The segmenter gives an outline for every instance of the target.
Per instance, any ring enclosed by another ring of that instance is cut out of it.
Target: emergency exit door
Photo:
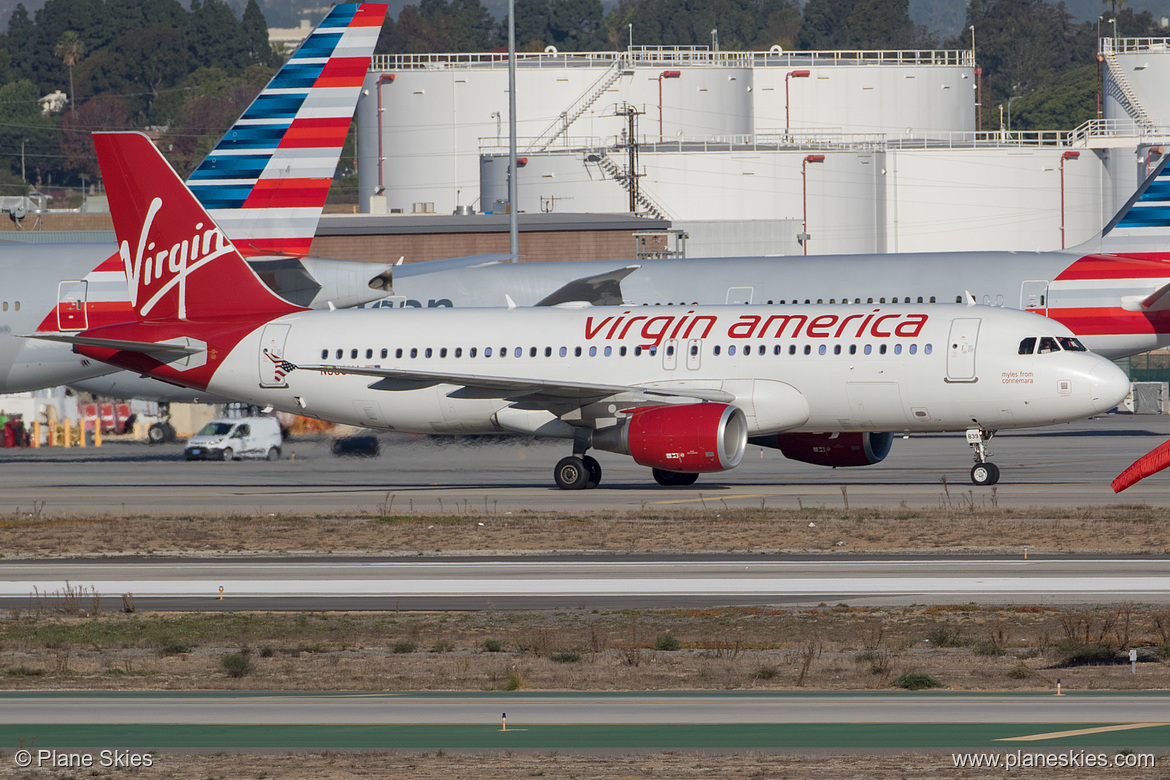
[[[290,369],[285,363],[284,358],[285,344],[290,328],[289,324],[282,323],[266,324],[261,336],[259,362],[259,383],[261,387],[270,388],[287,387],[287,374]]]
[[[981,320],[977,318],[962,318],[952,321],[950,336],[947,346],[947,382],[973,382],[977,380],[976,371],[976,344]]]

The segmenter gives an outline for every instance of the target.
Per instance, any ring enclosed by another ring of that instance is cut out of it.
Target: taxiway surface
[[[1170,570],[1163,559],[1146,557],[1095,558],[1084,556],[1020,559],[955,557],[808,559],[768,556],[716,556],[640,557],[569,556],[562,558],[497,557],[446,560],[390,559],[328,560],[93,560],[0,562],[0,605],[26,606],[33,594],[94,593],[116,601],[122,593],[133,593],[139,609],[193,610],[448,609],[649,608],[725,605],[807,605],[843,601],[858,605],[904,605],[913,603],[1050,604],[1127,601],[1170,604]]]
[[[582,511],[650,508],[753,507],[842,506],[844,486],[852,506],[892,506],[929,507],[968,502],[1004,507],[1087,506],[1131,503],[1170,506],[1170,475],[1154,476],[1117,497],[1108,483],[1132,461],[1170,437],[1170,417],[1111,415],[1082,423],[1000,434],[992,441],[993,460],[1002,470],[1001,483],[994,488],[976,488],[969,483],[970,453],[961,433],[921,435],[896,439],[891,454],[884,462],[864,468],[830,469],[786,460],[779,452],[750,446],[741,466],[727,473],[703,475],[692,488],[662,488],[654,484],[648,471],[622,456],[594,451],[605,472],[601,487],[585,491],[559,491],[553,484],[551,472],[555,462],[569,452],[567,442],[500,438],[457,440],[383,434],[381,456],[368,459],[333,456],[327,439],[289,441],[281,462],[184,462],[180,443],[160,446],[111,442],[100,448],[0,450],[0,467],[4,473],[0,512],[96,513],[338,513],[371,512],[393,499],[393,506],[422,512],[481,508],[495,512],[526,510]]]

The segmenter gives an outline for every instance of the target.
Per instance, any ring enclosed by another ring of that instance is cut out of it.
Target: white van
[[[244,457],[259,458],[275,461],[281,457],[282,435],[278,421],[272,417],[247,417],[215,420],[207,424],[195,435],[190,438],[185,449],[186,460],[208,459],[227,460]]]

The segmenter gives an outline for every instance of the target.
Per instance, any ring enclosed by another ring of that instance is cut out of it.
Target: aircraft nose
[[[1130,383],[1127,375],[1113,363],[1102,359],[1101,363],[1090,372],[1091,394],[1092,403],[1097,412],[1106,412],[1120,404],[1130,392]]]

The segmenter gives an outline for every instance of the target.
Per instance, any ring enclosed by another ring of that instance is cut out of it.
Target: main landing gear
[[[559,488],[569,490],[587,489],[596,487],[601,481],[602,471],[598,461],[592,457],[584,454],[579,456],[575,454],[561,459],[554,468],[554,478]]]
[[[597,460],[585,454],[591,442],[591,434],[588,430],[576,429],[574,435],[573,455],[561,459],[554,468],[554,479],[559,488],[569,490],[589,489],[598,486],[602,477],[602,470]]]
[[[995,464],[988,462],[987,458],[990,454],[987,444],[996,432],[980,428],[967,428],[966,437],[968,444],[973,448],[975,464],[970,471],[971,481],[978,486],[989,486],[994,485],[998,482],[1000,475],[999,469]]]

